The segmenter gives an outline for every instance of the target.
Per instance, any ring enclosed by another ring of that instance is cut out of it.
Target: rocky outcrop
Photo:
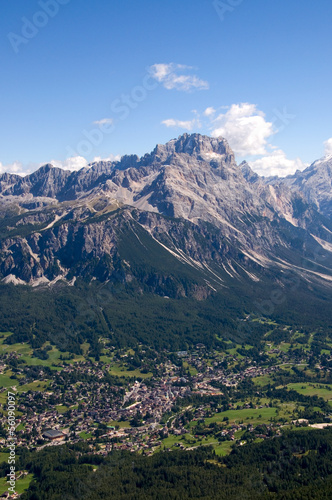
[[[95,163],[77,172],[69,172],[47,165],[25,178],[5,174],[0,177],[0,201],[2,208],[0,247],[0,279],[16,283],[43,284],[65,279],[69,283],[75,277],[135,285],[163,295],[181,296],[191,294],[203,297],[220,287],[229,287],[229,280],[246,280],[255,283],[292,269],[306,279],[320,281],[328,287],[332,282],[332,222],[317,211],[329,205],[315,194],[310,198],[303,186],[309,186],[315,176],[320,179],[320,195],[328,199],[328,187],[324,192],[323,185],[330,173],[329,165],[315,164],[309,172],[303,172],[303,178],[268,181],[257,176],[245,162],[238,166],[226,140],[194,134],[185,134],[163,145],[157,145],[153,152],[142,157],[126,156],[119,161]]]
[[[300,191],[305,197],[308,203],[313,204],[320,213],[330,218],[332,217],[332,154],[316,161],[310,166],[303,171],[298,171],[294,174],[283,179],[267,179],[266,182],[273,185],[278,185],[282,184],[287,186],[294,191]]]

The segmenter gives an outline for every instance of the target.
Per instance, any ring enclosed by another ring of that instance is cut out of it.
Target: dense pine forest
[[[95,283],[90,285],[79,279],[75,287],[68,287],[60,284],[51,288],[45,287],[33,289],[24,286],[0,285],[0,311],[2,331],[11,331],[14,335],[7,341],[12,343],[27,342],[34,348],[39,349],[47,340],[64,351],[80,354],[82,344],[87,341],[91,346],[91,356],[98,354],[99,346],[98,340],[101,336],[110,338],[117,348],[134,347],[140,344],[151,346],[157,349],[185,349],[202,341],[209,349],[218,345],[218,336],[238,342],[257,344],[269,329],[258,323],[245,324],[241,321],[248,313],[258,317],[265,316],[281,325],[288,325],[295,329],[315,330],[322,328],[328,331],[330,327],[330,310],[328,297],[324,295],[308,302],[308,296],[299,288],[295,294],[285,289],[282,302],[273,305],[273,312],[260,309],[260,302],[271,296],[270,288],[262,286],[260,292],[256,297],[240,283],[233,288],[232,293],[217,293],[202,301],[191,298],[172,299],[158,296],[148,292],[137,294],[137,290],[119,285]]]
[[[306,431],[299,430],[295,432],[286,432],[280,437],[234,449],[228,457],[223,458],[216,456],[211,447],[203,447],[190,451],[161,452],[150,457],[124,452],[114,451],[107,457],[90,453],[86,443],[47,448],[37,453],[21,450],[19,466],[34,474],[35,478],[27,491],[21,496],[22,500],[182,500],[190,499],[219,500],[328,500],[332,494],[332,430]],[[6,475],[8,466],[2,464],[2,475]]]

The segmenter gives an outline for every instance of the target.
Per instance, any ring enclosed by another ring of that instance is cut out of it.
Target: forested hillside
[[[28,491],[22,495],[22,500],[183,500],[191,499],[210,500],[310,500],[326,500],[332,496],[332,430],[301,432],[285,433],[282,437],[236,449],[226,458],[218,458],[208,446],[185,452],[162,452],[151,457],[121,452],[112,452],[107,458],[89,454],[87,446],[82,445],[55,447],[36,453],[23,452],[21,456],[21,465],[35,474],[36,479],[32,482]],[[6,473],[6,468],[3,464],[2,472]]]

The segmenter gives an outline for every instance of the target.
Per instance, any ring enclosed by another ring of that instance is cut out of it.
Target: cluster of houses
[[[227,386],[234,387],[242,380],[272,373],[278,368],[272,365],[263,367],[248,358],[240,370],[227,369],[222,361],[226,359],[229,367],[239,359],[234,355],[228,354],[222,359],[213,358],[208,362],[204,358],[204,346],[200,344],[195,352],[181,351],[177,353],[180,363],[174,364],[169,359],[158,366],[163,375],[152,377],[145,381],[141,379],[129,385],[124,378],[121,383],[114,385],[114,380],[107,378],[108,367],[106,363],[85,360],[69,364],[64,362],[61,366],[61,370],[54,371],[45,392],[31,391],[21,394],[18,401],[17,430],[18,445],[30,447],[39,447],[47,444],[58,444],[65,440],[74,441],[88,439],[101,443],[101,453],[106,453],[113,448],[132,450],[142,450],[148,454],[160,446],[163,438],[170,434],[181,435],[188,432],[181,423],[177,426],[165,424],[165,415],[169,415],[179,399],[189,397],[194,394],[205,396],[217,396],[223,393],[216,387]],[[237,427],[235,427],[223,431],[231,440]],[[200,411],[196,408],[195,419],[204,417],[204,408]],[[41,370],[38,380],[44,380],[47,375]],[[182,370],[186,362],[187,371]],[[189,366],[194,369],[189,374]],[[4,415],[1,420],[5,424]],[[5,444],[4,438],[0,443]]]

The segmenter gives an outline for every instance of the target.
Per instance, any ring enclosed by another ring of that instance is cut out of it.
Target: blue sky
[[[3,2],[0,21],[2,70],[0,104],[0,172],[7,171],[26,173],[49,161],[65,168],[76,169],[97,158],[110,158],[129,153],[143,154],[152,150],[157,143],[163,143],[185,132],[225,136],[235,151],[237,160],[248,159],[256,170],[265,175],[273,174],[286,175],[326,154],[332,154],[331,97],[332,61],[332,4],[330,0],[278,0],[162,0],[113,0],[14,0]]]

